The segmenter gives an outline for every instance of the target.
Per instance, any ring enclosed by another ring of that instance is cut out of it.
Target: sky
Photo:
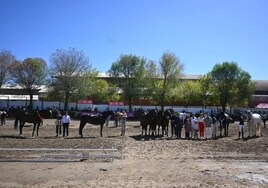
[[[101,72],[107,72],[111,67],[112,63],[118,60],[121,55],[134,55],[158,62],[164,52],[174,53],[184,65],[184,75],[201,75],[210,72],[216,64],[226,62],[236,62],[240,68],[251,75],[252,80],[268,80],[267,56],[268,52],[268,0],[263,0],[0,0],[0,51],[5,50],[11,51],[18,60],[23,60],[29,57],[43,58],[50,66],[50,56],[58,49],[67,49],[71,47],[83,52],[89,59],[92,67]]]

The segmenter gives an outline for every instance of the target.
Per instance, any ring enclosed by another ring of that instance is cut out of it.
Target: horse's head
[[[108,118],[106,117],[111,116],[111,118],[114,118],[115,114],[115,112],[111,110],[107,110],[109,111],[104,111],[102,114],[103,117]]]
[[[168,117],[168,118],[172,117],[172,114],[170,110],[168,109],[167,108],[164,112],[164,116]]]

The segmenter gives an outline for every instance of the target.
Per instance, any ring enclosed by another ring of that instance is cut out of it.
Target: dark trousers
[[[69,133],[68,135],[69,131],[69,123],[63,123],[63,137],[67,136],[68,137]],[[66,136],[65,134],[66,132]]]
[[[62,131],[61,124],[57,125],[56,126],[56,136],[57,136],[61,135]]]
[[[177,125],[175,128],[175,133],[177,138],[181,138],[182,127]]]

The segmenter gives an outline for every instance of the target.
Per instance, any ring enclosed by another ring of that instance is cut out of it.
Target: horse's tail
[[[17,117],[19,116],[17,116],[14,123],[14,128],[17,129],[18,125],[19,118]]]

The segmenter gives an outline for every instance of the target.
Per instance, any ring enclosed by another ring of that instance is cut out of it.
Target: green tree
[[[145,88],[146,88],[143,93],[144,98],[146,98],[153,102],[151,103],[155,105],[156,105],[160,103],[159,96],[160,90],[159,92],[160,84],[160,74],[158,73],[158,69],[157,64],[153,61],[151,60],[147,62],[145,66],[145,73],[146,71],[145,78],[146,82],[145,83]]]
[[[43,59],[39,58],[26,58],[22,63],[18,61],[13,62],[11,66],[10,67],[10,73],[12,77],[13,82],[17,84],[23,88],[29,93],[30,98],[30,102],[29,106],[31,111],[33,108],[33,97],[34,91],[39,89],[42,85],[46,84],[47,79],[47,65],[45,61]]]
[[[159,63],[160,65],[160,78],[164,78],[160,81],[159,93],[160,105],[162,110],[164,110],[164,105],[167,99],[168,94],[178,83],[183,74],[184,66],[180,61],[173,53],[169,53],[165,52],[162,56]]]
[[[15,60],[15,58],[10,51],[8,51],[4,50],[0,52],[0,86],[1,88],[3,84],[4,84],[10,79],[10,75],[9,70],[11,65]]]
[[[146,61],[145,59],[134,55],[122,55],[119,59],[119,60],[113,63],[110,70],[107,72],[111,75],[109,76],[115,77],[115,81],[117,84],[122,90],[123,99],[127,101],[129,106],[129,110],[131,113],[132,109],[132,101],[133,99],[138,97],[142,94],[140,92],[142,87],[144,87],[144,82],[145,70],[144,68]]]
[[[59,96],[64,99],[64,110],[68,110],[68,102],[70,101],[72,94],[73,94],[77,93],[82,79],[85,74],[86,73],[90,70],[91,66],[87,57],[85,56],[83,51],[79,51],[74,48],[69,48],[68,50],[60,49],[56,50],[50,57],[51,65],[50,72],[51,70],[51,75],[53,79],[52,84],[52,89],[53,91],[58,93],[58,97]]]
[[[211,90],[213,95],[217,96],[219,102],[222,107],[222,110],[225,111],[227,106],[237,106],[245,103],[249,98],[252,93],[252,89],[253,87],[251,82],[251,78],[250,74],[244,71],[234,62],[224,62],[221,64],[216,64],[213,68],[213,69],[208,75],[211,80]]]
[[[115,91],[115,88],[109,85],[107,81],[102,79],[98,79],[98,74],[100,74],[96,71],[91,71],[86,74],[81,81],[80,86],[78,90],[78,94],[77,95],[78,99],[92,99],[95,104],[107,103],[108,102],[115,99],[118,99],[118,95]]]
[[[182,101],[186,107],[192,104],[198,104],[200,100],[200,95],[201,87],[199,83],[200,82],[190,81],[184,81],[179,85],[178,86],[180,87],[176,87],[174,88],[176,92],[174,94],[176,95],[174,96],[175,100],[177,100]]]

